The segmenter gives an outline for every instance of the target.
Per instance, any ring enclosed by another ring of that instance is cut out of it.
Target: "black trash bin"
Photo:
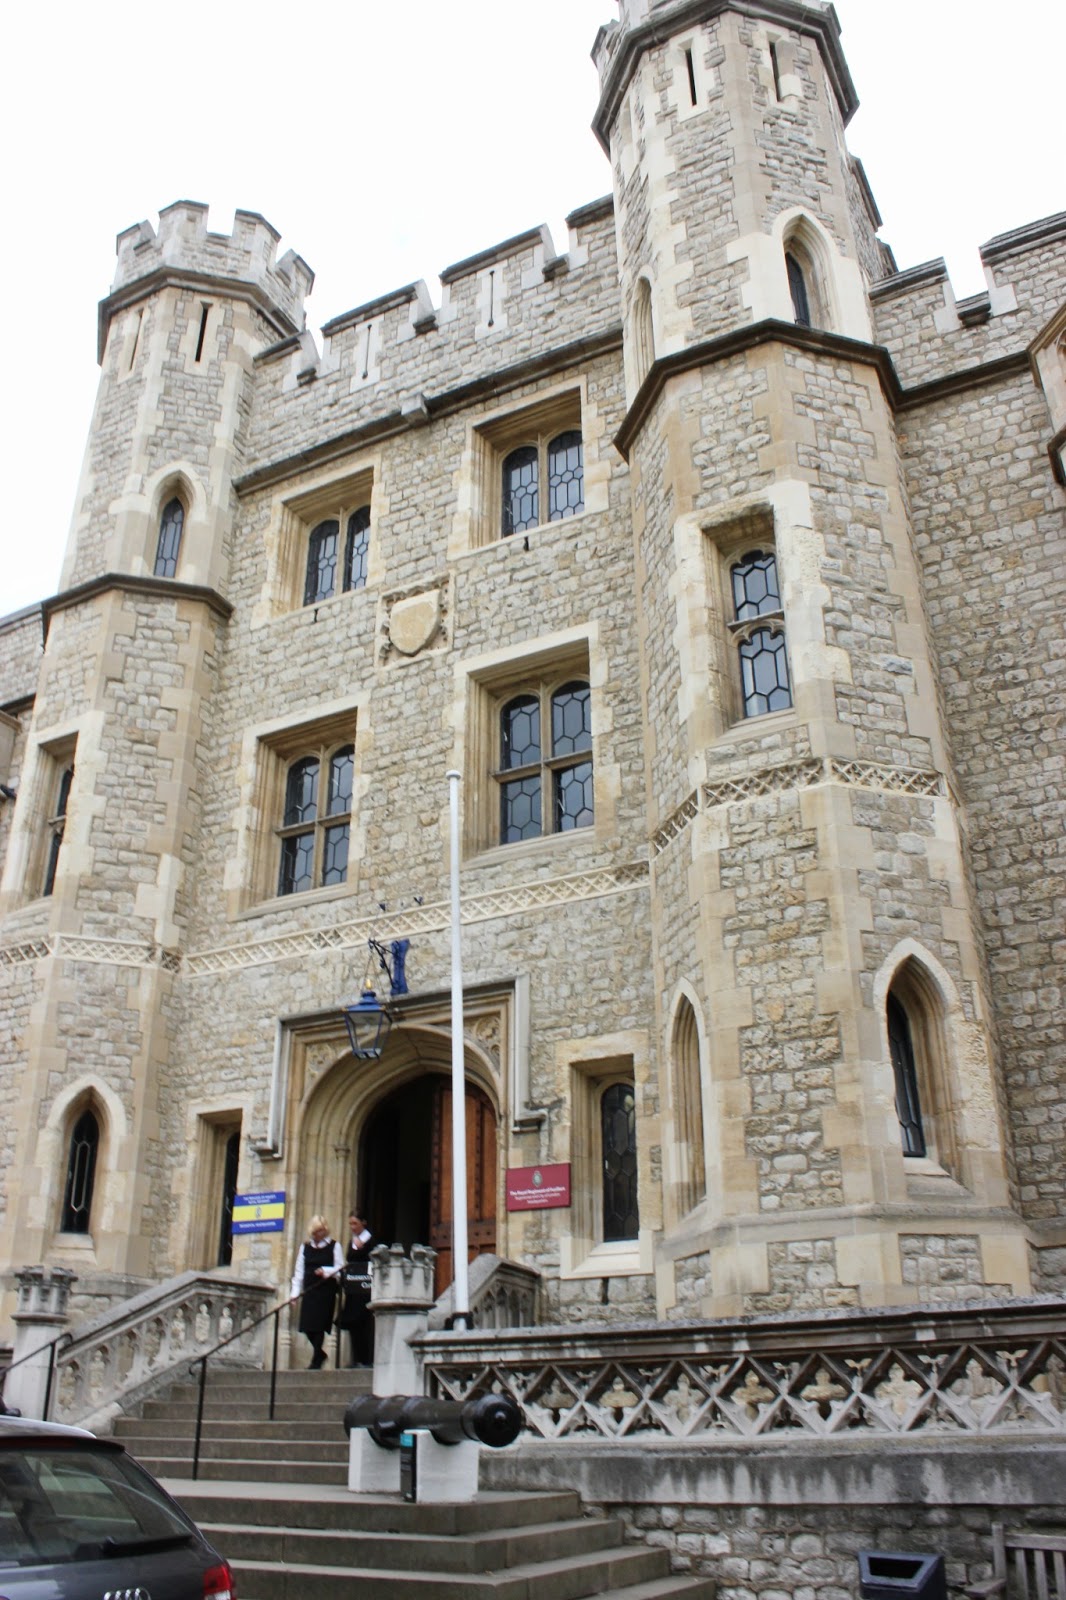
[[[946,1578],[943,1557],[916,1553],[867,1551],[859,1553],[860,1593],[864,1600],[895,1600],[904,1596],[920,1597],[924,1600],[947,1600]]]

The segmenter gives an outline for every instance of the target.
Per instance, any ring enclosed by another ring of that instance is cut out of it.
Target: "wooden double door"
[[[433,1073],[403,1086],[385,1099],[369,1117],[361,1139],[357,1193],[372,1232],[381,1243],[401,1242],[408,1251],[413,1243],[427,1243],[437,1252],[435,1290],[438,1295],[451,1284],[453,1272],[452,1096],[450,1078]],[[496,1207],[498,1174],[497,1123],[492,1103],[481,1089],[469,1082],[465,1089],[468,1244],[469,1259],[496,1248]]]

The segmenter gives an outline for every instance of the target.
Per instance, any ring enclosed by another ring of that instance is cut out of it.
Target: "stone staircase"
[[[199,1479],[189,1481],[197,1396],[191,1383],[143,1405],[143,1416],[117,1419],[114,1434],[165,1483],[233,1565],[239,1600],[360,1600],[369,1593],[376,1600],[515,1600],[714,1600],[714,1584],[706,1580],[671,1575],[668,1552],[638,1544],[624,1545],[620,1519],[585,1515],[578,1494],[565,1488],[549,1493],[485,1493],[469,1504],[407,1504],[397,1495],[354,1495],[347,1490],[347,1443],[341,1419],[348,1400],[370,1388],[370,1373],[336,1371],[279,1373],[275,1420],[266,1420],[270,1379],[260,1373],[219,1373],[209,1385],[205,1407]]]

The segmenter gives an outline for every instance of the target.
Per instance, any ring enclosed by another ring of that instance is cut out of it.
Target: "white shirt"
[[[326,1239],[319,1248],[332,1244],[333,1254],[333,1264],[322,1268],[323,1278],[337,1277],[343,1269],[344,1259],[339,1242]],[[297,1298],[309,1285],[304,1285],[304,1265],[303,1244],[302,1242],[297,1257],[291,1285],[290,1298]]]

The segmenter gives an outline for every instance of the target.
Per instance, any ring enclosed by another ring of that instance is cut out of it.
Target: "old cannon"
[[[467,1501],[477,1498],[478,1486],[478,1457],[481,1444],[497,1449],[514,1442],[526,1422],[521,1409],[511,1396],[491,1394],[460,1402],[418,1396],[360,1397],[349,1404],[344,1415],[344,1426],[349,1438],[349,1488],[358,1492],[390,1492],[397,1488],[406,1500]]]
[[[398,1450],[402,1433],[426,1430],[438,1444],[452,1446],[468,1441],[499,1448],[512,1443],[525,1424],[521,1409],[510,1396],[490,1394],[469,1401],[449,1401],[419,1396],[361,1397],[351,1402],[345,1411],[344,1426],[349,1437],[353,1429],[365,1429],[376,1444],[386,1449]]]

